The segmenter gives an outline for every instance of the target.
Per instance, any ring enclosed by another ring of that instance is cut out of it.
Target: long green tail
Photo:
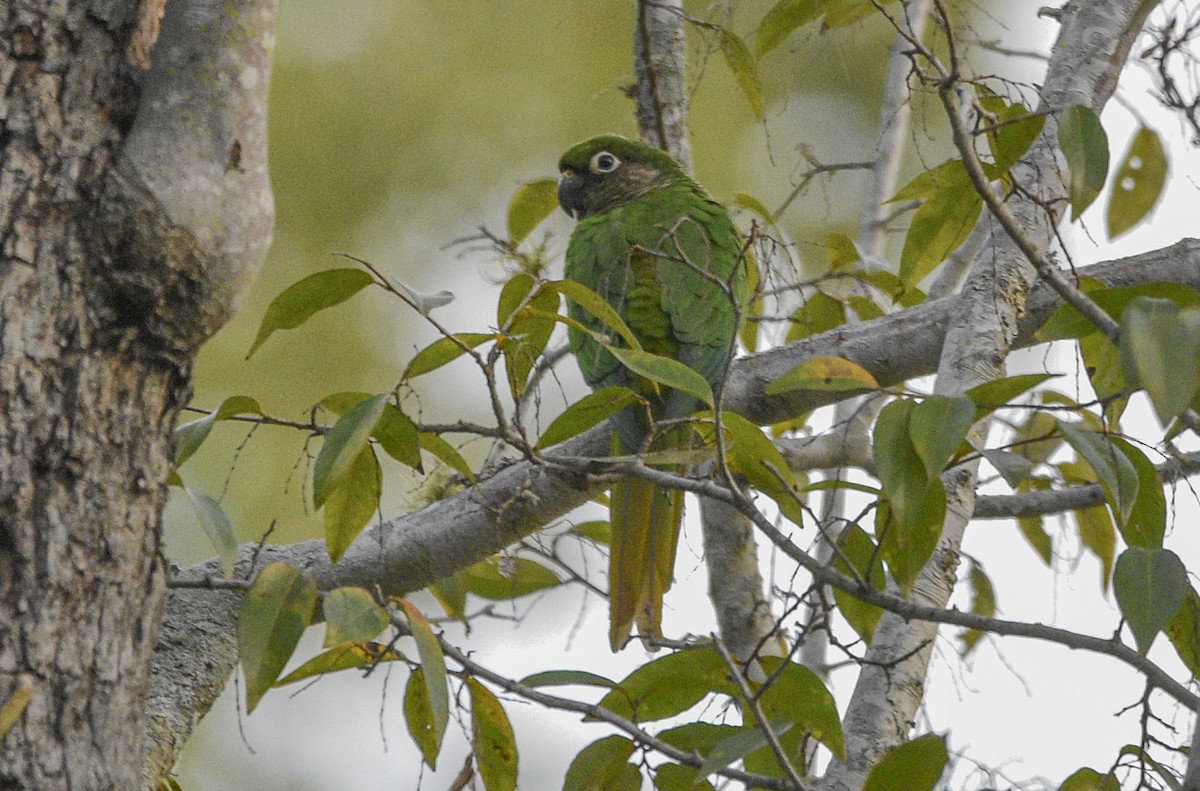
[[[683,514],[683,491],[662,488],[642,478],[627,478],[613,485],[610,495],[612,535],[609,576],[610,618],[610,644],[613,651],[619,651],[625,644],[635,622],[641,637],[661,637],[662,598],[672,584],[674,563]]]

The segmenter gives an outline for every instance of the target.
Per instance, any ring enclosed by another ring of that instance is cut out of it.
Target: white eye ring
[[[600,174],[614,171],[621,163],[618,157],[607,151],[601,151],[594,155],[589,162],[589,168],[592,172]]]

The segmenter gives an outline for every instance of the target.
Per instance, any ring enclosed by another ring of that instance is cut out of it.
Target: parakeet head
[[[572,146],[559,161],[558,200],[564,210],[577,220],[609,210],[643,194],[668,185],[690,180],[680,165],[666,153],[647,144],[615,135],[603,135]]]

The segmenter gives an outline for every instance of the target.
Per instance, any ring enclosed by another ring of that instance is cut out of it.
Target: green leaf
[[[686,766],[669,763],[662,763],[654,768],[654,788],[658,791],[715,791],[715,787],[701,775],[696,767]]]
[[[1122,316],[1120,338],[1120,353],[1128,379],[1146,389],[1161,423],[1165,425],[1188,409],[1200,389],[1200,307],[1182,307],[1168,299],[1140,296],[1130,301]]]
[[[224,574],[228,579],[233,579],[233,570],[238,548],[237,539],[231,521],[218,501],[206,493],[184,487],[185,492],[199,521],[220,559]]]
[[[448,723],[449,713],[449,695],[444,657],[440,644],[428,621],[416,606],[407,600],[401,600],[400,604],[405,614],[419,653],[428,702],[430,721],[439,743]]]
[[[246,413],[263,414],[256,400],[246,396],[233,396],[226,399],[217,410],[195,420],[190,421],[177,427],[174,432],[175,447],[174,464],[177,468],[194,454],[209,434],[215,422]]]
[[[358,458],[366,446],[390,394],[384,393],[362,401],[347,411],[332,428],[327,436],[314,464],[313,481],[313,495],[314,507],[319,509],[333,490],[358,462]]]
[[[1200,677],[1200,597],[1195,590],[1189,586],[1184,604],[1178,609],[1165,628],[1166,633],[1176,650],[1180,658],[1194,677]]]
[[[466,569],[463,578],[468,591],[483,598],[494,600],[508,600],[560,585],[562,581],[549,569],[529,559],[516,557],[483,560]]]
[[[641,344],[614,307],[603,298],[580,283],[568,280],[546,282],[542,287],[561,294],[574,302],[603,324],[618,334],[631,349],[640,350]]]
[[[841,357],[831,356],[818,356],[807,359],[777,379],[767,384],[765,390],[768,396],[798,390],[811,390],[833,392],[863,392],[879,389],[879,384],[870,372],[857,363]]]
[[[608,418],[625,407],[643,400],[637,393],[626,387],[612,386],[603,388],[585,397],[567,408],[563,413],[553,420],[538,440],[536,447],[541,449],[560,443],[577,435]]]
[[[1119,320],[1130,303],[1139,297],[1169,299],[1181,307],[1200,306],[1200,292],[1187,286],[1175,283],[1158,282],[1110,288],[1097,281],[1081,277],[1081,288],[1087,296],[1114,319]],[[1096,331],[1095,325],[1070,304],[1062,304],[1036,334],[1037,339],[1042,342],[1055,340],[1081,338]]]
[[[717,32],[718,43],[721,49],[728,67],[734,78],[750,105],[755,119],[762,120],[764,116],[764,102],[757,72],[757,60],[743,39],[725,28],[719,28]]]
[[[326,545],[331,561],[337,563],[378,510],[381,494],[381,470],[373,448],[367,446],[361,450],[348,471],[325,496],[323,520]]]
[[[406,727],[410,736],[421,752],[424,763],[436,771],[436,760],[439,754],[444,732],[444,727],[440,729],[429,696],[429,690],[423,668],[417,667],[411,673],[406,683],[403,705]]]
[[[846,757],[843,732],[837,706],[832,695],[816,673],[800,664],[777,657],[760,657],[763,670],[772,683],[759,693],[759,701],[766,716],[773,722],[780,718],[796,725],[829,748],[836,757],[844,761]]]
[[[400,378],[407,380],[435,370],[458,358],[470,350],[488,341],[497,339],[493,333],[456,333],[447,337],[439,338],[416,354],[406,367]]]
[[[1089,108],[1082,105],[1073,105],[1064,110],[1060,118],[1058,133],[1059,145],[1066,159],[1070,175],[1068,187],[1069,201],[1072,207],[1072,221],[1076,220],[1096,198],[1102,189],[1106,179],[1109,165],[1109,150],[1107,137],[1097,115]]]
[[[507,211],[507,221],[508,243],[514,249],[548,216],[558,207],[557,192],[557,182],[553,179],[541,179],[524,184],[517,189],[509,203]]]
[[[1042,115],[1031,115],[1021,103],[1014,103],[998,113],[997,127],[987,135],[994,159],[991,170],[998,175],[1006,173],[1021,159],[1041,132],[1046,118]]]
[[[640,791],[642,783],[640,774],[636,767],[631,767],[628,760],[635,750],[635,744],[624,736],[611,735],[593,742],[582,749],[571,762],[564,780],[564,791]],[[628,772],[628,767],[633,769],[632,777]]]
[[[326,621],[326,634],[323,646],[327,648],[347,643],[368,643],[390,625],[391,620],[387,612],[376,602],[368,591],[359,587],[339,587],[327,593],[324,598],[323,609]]]
[[[516,791],[518,753],[513,732],[507,716],[499,700],[482,684],[473,677],[466,680],[470,696],[472,717],[472,744],[477,763],[478,771],[486,791]]]
[[[752,753],[767,744],[767,735],[759,728],[743,728],[714,746],[708,754],[698,772],[698,776],[706,776],[722,769]],[[795,725],[782,717],[768,722],[772,732],[778,737],[788,732]]]
[[[536,688],[546,686],[593,686],[612,689],[617,686],[616,682],[594,673],[577,670],[552,670],[537,673],[527,676],[519,681],[523,685]]]
[[[1100,564],[1101,590],[1107,590],[1113,566],[1116,546],[1116,530],[1108,509],[1103,506],[1091,507],[1074,511],[1082,545],[1096,556]]]
[[[760,58],[765,54],[775,49],[783,43],[794,30],[815,20],[824,12],[826,0],[780,0],[768,10],[761,23],[755,37],[755,51]]]
[[[362,270],[351,268],[339,268],[316,273],[297,282],[280,293],[269,305],[255,339],[246,356],[247,360],[276,330],[297,328],[317,312],[338,305],[375,282],[372,275]]]
[[[524,395],[529,376],[538,358],[544,351],[554,329],[560,302],[559,293],[548,289],[539,289],[525,304],[500,322],[500,326],[505,328],[506,334],[499,342],[499,347],[504,354],[505,368],[511,391],[517,399]],[[520,294],[520,284],[515,292]]]
[[[1015,489],[1024,480],[1028,477],[1034,465],[1027,457],[1001,449],[985,449],[980,450],[981,455],[998,471],[1008,485]]]
[[[971,562],[968,580],[971,588],[971,606],[969,611],[974,614],[990,618],[995,616],[997,610],[994,586],[990,578],[978,563]],[[974,649],[986,632],[973,629],[967,629],[959,636],[963,646],[961,653],[964,657]]]
[[[348,669],[355,669],[375,666],[382,663],[406,660],[403,654],[382,644],[370,642],[343,644],[317,655],[274,683],[272,687],[280,687],[321,675]]]
[[[283,669],[311,620],[317,596],[315,583],[296,568],[279,562],[268,565],[261,571],[243,601],[238,622],[238,649],[245,677],[247,712],[252,712]]]
[[[1062,421],[1056,421],[1061,433],[1082,459],[1086,460],[1098,477],[1107,499],[1122,526],[1127,524],[1136,502],[1139,486],[1139,474],[1131,461],[1105,435],[1083,429]]]
[[[970,389],[965,394],[978,408],[976,419],[981,418],[992,411],[1013,402],[1017,397],[1046,381],[1057,376],[1057,374],[1040,373],[1011,376],[990,381]]]
[[[982,199],[971,183],[953,185],[928,197],[913,214],[901,256],[899,277],[905,284],[916,285],[963,244],[978,220],[982,209]]]
[[[845,308],[842,302],[818,290],[806,298],[803,305],[793,314],[786,338],[789,343],[839,327],[846,322]]]
[[[468,622],[465,611],[467,592],[461,571],[450,576],[442,578],[436,584],[430,585],[428,589],[442,607],[448,616],[464,623]]]
[[[605,346],[622,365],[638,375],[674,389],[694,396],[711,407],[714,401],[710,385],[699,373],[683,363],[673,359],[634,349],[624,349],[611,346]]]
[[[1043,527],[1043,518],[1039,515],[1023,516],[1018,518],[1018,525],[1021,532],[1030,545],[1047,566],[1051,565],[1053,557],[1053,543],[1050,536]],[[1018,494],[1028,491],[1051,489],[1051,481],[1044,478],[1026,478],[1015,488]]]
[[[857,576],[877,591],[883,592],[886,585],[886,578],[883,570],[882,555],[868,534],[858,524],[850,524],[841,531],[836,540],[838,551],[834,553],[833,565],[835,570],[850,577],[852,568]],[[874,632],[883,614],[882,608],[865,602],[840,588],[833,588],[833,594],[836,605],[844,618],[869,647],[872,643]]]
[[[461,474],[472,482],[476,481],[476,477],[469,465],[456,448],[438,434],[431,432],[421,432],[418,439],[421,448],[435,456],[443,463]]]
[[[1163,482],[1155,466],[1139,448],[1119,437],[1111,436],[1110,440],[1124,455],[1137,471],[1138,481],[1137,493],[1128,522],[1120,526],[1122,536],[1129,546],[1140,546],[1151,549],[1161,547],[1166,527],[1166,503]]]
[[[1151,212],[1161,196],[1169,169],[1167,157],[1159,136],[1155,131],[1142,126],[1134,136],[1113,178],[1106,219],[1108,234],[1111,239],[1123,234],[1135,226]]]
[[[863,787],[863,791],[931,791],[944,771],[948,758],[944,737],[929,734],[894,747],[884,755],[871,771]]]
[[[972,401],[965,397],[951,398],[933,394],[912,408],[909,418],[909,438],[916,453],[923,463],[929,477],[938,476],[963,442],[968,431],[975,421],[975,407]]]
[[[411,419],[401,410],[390,402],[385,404],[372,433],[383,449],[396,460],[423,473],[417,428]],[[347,391],[328,395],[319,404],[340,417],[364,400],[374,397],[369,393],[358,391]]]
[[[743,191],[735,191],[730,204],[748,210],[770,225],[774,225],[774,219],[772,213],[762,201],[750,193]]]
[[[1102,775],[1095,770],[1085,766],[1074,773],[1059,786],[1059,791],[1119,791],[1119,783],[1111,774]]]
[[[1186,567],[1176,554],[1167,549],[1148,549],[1141,547],[1130,547],[1118,558],[1113,576],[1113,586],[1118,604],[1134,636],[1139,652],[1145,654],[1159,632],[1163,630],[1181,608],[1188,596],[1189,586]]]
[[[575,525],[570,532],[598,544],[607,545],[611,544],[611,523],[606,520],[592,520]]]
[[[651,722],[677,715],[690,708],[712,691],[722,691],[736,695],[736,688],[726,677],[727,669],[723,661],[714,649],[706,647],[681,650],[655,659],[636,669],[601,699],[599,705],[620,716],[640,722]]]

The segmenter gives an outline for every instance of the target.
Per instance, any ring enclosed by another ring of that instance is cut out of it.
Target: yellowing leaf
[[[964,243],[978,220],[982,209],[982,200],[972,184],[967,183],[940,190],[925,200],[913,215],[901,255],[899,277],[905,284],[916,285]]]
[[[593,742],[582,749],[575,757],[568,768],[564,782],[564,787],[573,791],[624,791],[628,768],[632,768],[636,784],[632,786],[632,791],[639,791],[641,787],[641,777],[636,767],[630,767],[628,760],[635,750],[634,742],[622,736],[611,735]]]
[[[327,648],[346,643],[365,643],[379,635],[391,622],[388,613],[378,604],[367,590],[359,587],[340,587],[329,592],[324,596],[323,609],[326,621],[326,635],[323,646]]]
[[[448,722],[449,714],[449,694],[444,657],[441,646],[428,621],[416,606],[407,600],[401,600],[400,604],[405,614],[421,659],[422,678],[425,686],[425,697],[427,701],[429,722],[432,729],[438,734],[437,739],[439,743]]]
[[[1109,238],[1116,238],[1134,227],[1151,212],[1161,196],[1169,169],[1167,156],[1159,136],[1155,131],[1141,127],[1133,138],[1113,178],[1106,219]]]
[[[473,677],[467,679],[471,705],[472,727],[472,744],[480,776],[486,791],[516,791],[518,755],[513,732],[508,718],[499,700],[481,683]]]
[[[314,582],[295,568],[283,563],[272,563],[261,571],[243,601],[238,622],[238,648],[246,682],[247,711],[252,712],[263,696],[270,688],[294,651],[299,639],[310,622],[317,596]]]
[[[779,0],[766,13],[755,36],[755,52],[760,57],[781,45],[791,33],[800,27],[813,21],[823,13],[826,0]]]
[[[467,591],[483,598],[494,600],[504,600],[516,598],[562,584],[557,575],[544,566],[526,558],[508,557],[481,561],[464,570],[463,579]]]
[[[1072,210],[1072,221],[1078,218],[1098,196],[1106,180],[1109,164],[1109,153],[1107,136],[1096,114],[1089,108],[1082,105],[1072,105],[1063,111],[1059,123],[1058,135],[1060,148],[1065,156],[1069,171],[1068,195]]]
[[[714,400],[710,385],[699,373],[683,363],[676,360],[635,349],[624,349],[611,346],[605,346],[619,361],[633,372],[652,381],[689,394],[711,407]]]
[[[863,391],[879,389],[879,385],[871,373],[855,362],[840,357],[823,356],[809,358],[782,376],[767,385],[765,391],[769,396],[797,390],[844,391]]]
[[[274,683],[272,687],[280,687],[313,677],[343,670],[371,667],[381,663],[405,660],[404,654],[376,642],[363,642],[343,644],[317,655]]]
[[[836,539],[838,550],[833,557],[834,569],[842,574],[859,578],[877,591],[884,591],[886,583],[881,554],[869,535],[858,524],[851,524],[843,529]],[[874,632],[884,612],[880,607],[870,604],[839,588],[834,588],[833,597],[841,614],[869,647],[872,643]]]
[[[226,399],[217,410],[207,415],[180,425],[175,429],[174,438],[176,443],[174,461],[176,467],[182,465],[200,446],[207,437],[216,421],[225,420],[238,415],[250,413],[262,415],[263,413],[256,400],[246,396],[233,396]]]
[[[456,333],[448,337],[440,338],[418,352],[408,364],[402,374],[402,379],[410,379],[441,367],[483,343],[497,338],[492,333]]]
[[[469,465],[456,448],[439,435],[431,432],[421,432],[419,436],[419,442],[421,449],[430,453],[439,459],[442,463],[458,472],[471,481],[475,481],[476,477]]]
[[[556,180],[552,179],[541,179],[522,185],[514,194],[508,206],[507,219],[508,244],[515,249],[558,205]]]
[[[757,72],[757,60],[742,38],[721,27],[717,32],[718,41],[727,65],[750,105],[755,119],[760,121],[764,116],[764,103]]]
[[[268,307],[255,339],[246,356],[247,360],[276,330],[294,328],[300,326],[316,313],[339,304],[375,282],[372,275],[359,269],[341,268],[316,273],[301,280],[281,292]]]
[[[430,701],[424,670],[420,666],[412,671],[406,684],[404,700],[404,711],[406,726],[411,737],[420,750],[424,761],[431,769],[436,769],[436,762],[444,734],[444,723],[440,726]]]
[[[596,293],[580,283],[569,280],[547,282],[543,287],[561,294],[574,302],[603,324],[617,333],[631,349],[640,350],[641,344],[614,307]],[[586,328],[580,328],[587,332]]]

